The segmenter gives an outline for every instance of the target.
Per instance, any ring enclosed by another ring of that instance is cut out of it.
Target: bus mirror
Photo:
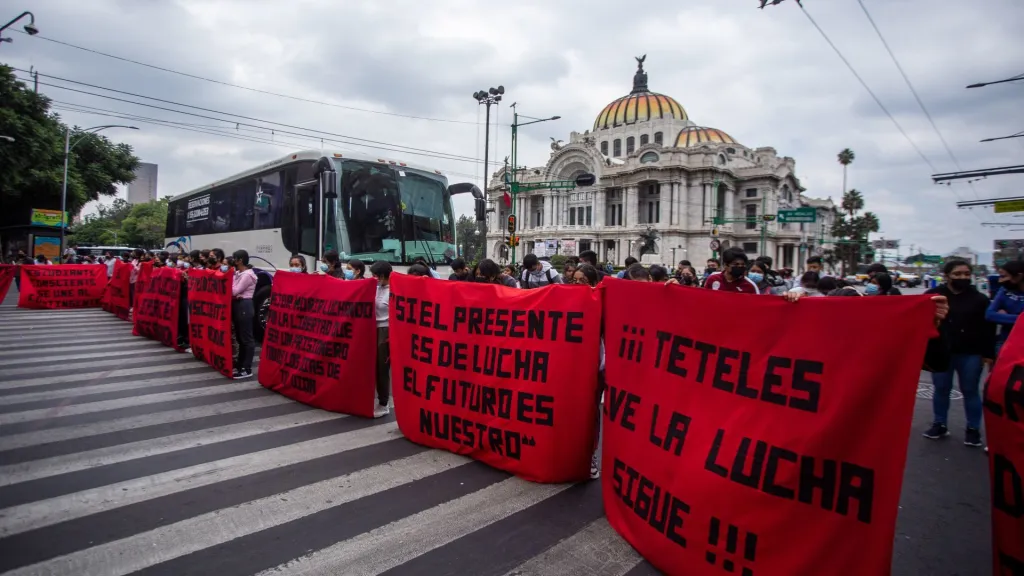
[[[474,198],[475,206],[475,213],[477,221],[484,221],[486,218],[486,201],[481,198]]]
[[[448,193],[452,196],[460,194],[469,193],[475,198],[483,200],[484,196],[480,189],[475,185],[467,182],[468,183],[461,183],[453,184],[448,187]]]
[[[330,199],[334,199],[338,198],[336,172],[325,170],[320,173],[320,184],[325,198]]]

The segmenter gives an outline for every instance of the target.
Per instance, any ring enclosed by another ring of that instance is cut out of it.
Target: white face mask
[[[220,267],[220,271],[224,273],[228,272],[229,268],[227,265],[221,265]]]

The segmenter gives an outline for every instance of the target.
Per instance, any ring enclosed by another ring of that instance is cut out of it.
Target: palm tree
[[[840,206],[852,219],[858,211],[863,209],[865,205],[862,193],[855,189],[853,189],[848,191],[844,192]]]
[[[855,159],[855,154],[850,148],[844,148],[837,156],[838,161],[843,167],[843,190],[844,195],[847,190],[847,168]]]

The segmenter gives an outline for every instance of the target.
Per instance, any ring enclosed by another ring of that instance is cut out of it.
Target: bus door
[[[320,222],[322,213],[320,199],[319,180],[315,179],[295,184],[294,188],[295,208],[294,214],[295,224],[293,231],[292,245],[297,246],[299,252],[307,261],[307,267],[310,271],[315,270],[322,256],[320,240]]]

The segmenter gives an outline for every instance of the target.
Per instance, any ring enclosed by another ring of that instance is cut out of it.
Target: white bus
[[[316,270],[326,251],[336,250],[343,260],[357,258],[369,263],[383,260],[403,269],[421,256],[445,278],[450,271],[448,266],[456,257],[457,240],[452,195],[468,193],[474,196],[477,220],[484,218],[485,202],[479,188],[469,182],[450,186],[441,171],[378,157],[352,153],[300,151],[170,199],[165,237],[168,252],[219,248],[229,255],[237,249],[247,249],[260,281],[253,301],[257,312],[257,336],[262,336],[274,270],[287,268],[292,253],[306,258],[308,270]]]

